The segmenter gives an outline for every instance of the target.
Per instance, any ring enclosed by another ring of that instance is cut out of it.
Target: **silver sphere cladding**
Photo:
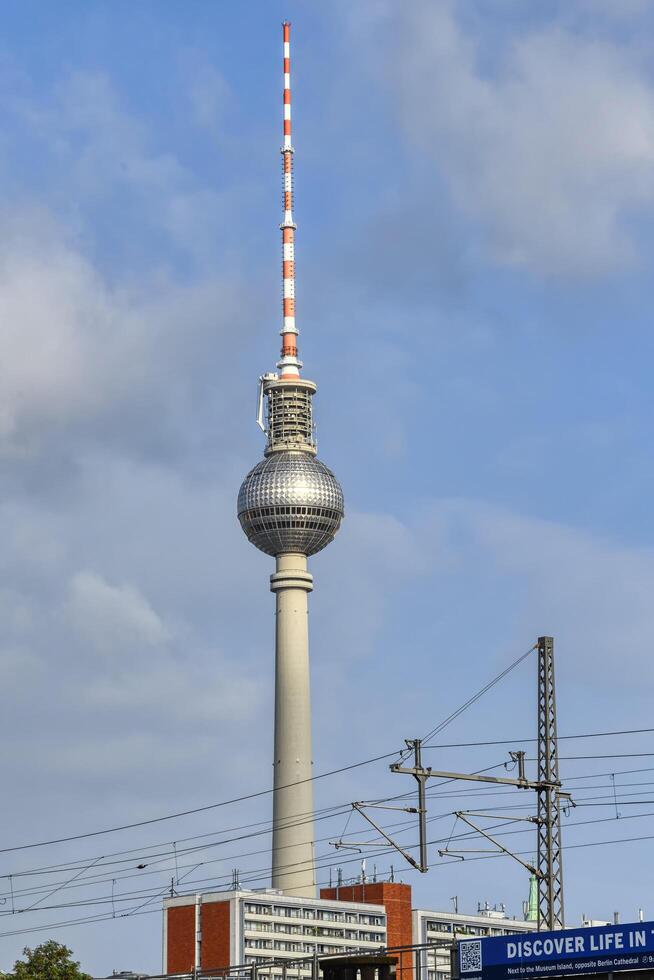
[[[272,556],[292,552],[296,552],[310,556],[321,550],[334,539],[344,514],[344,504],[342,490],[334,475],[324,464],[309,453],[285,451],[272,453],[256,465],[243,480],[238,497],[238,518],[247,537],[258,549]]]

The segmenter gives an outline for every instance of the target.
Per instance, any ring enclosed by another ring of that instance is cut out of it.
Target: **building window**
[[[428,932],[432,932],[451,933],[453,930],[453,924],[449,922],[443,922],[428,920],[426,927]]]

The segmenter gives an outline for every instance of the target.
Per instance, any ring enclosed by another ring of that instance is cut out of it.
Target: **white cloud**
[[[484,50],[480,38],[458,24],[453,5],[417,3],[402,6],[394,42],[397,46],[391,80],[398,97],[401,120],[410,138],[432,156],[435,166],[444,174],[461,209],[486,229],[495,258],[500,262],[525,267],[540,275],[591,276],[617,269],[634,258],[635,247],[629,220],[654,206],[654,89],[628,47],[553,28],[513,36],[501,52]]]
[[[236,316],[237,283],[209,278],[185,285],[161,275],[144,276],[139,288],[113,283],[80,251],[49,214],[4,211],[4,234],[0,250],[0,441],[0,455],[29,456],[43,451],[45,438],[61,432],[106,441],[110,426],[124,445],[139,441],[144,434],[151,445],[161,444],[172,435],[177,416],[191,400],[214,388],[206,350],[213,347]]]
[[[67,611],[73,626],[96,651],[118,657],[133,653],[140,648],[157,648],[167,643],[170,637],[168,629],[146,599],[131,584],[112,585],[97,574],[86,571],[75,574],[70,584],[70,593]]]
[[[502,648],[516,649],[543,633],[552,633],[565,654],[567,675],[602,695],[609,695],[617,683],[631,686],[636,676],[642,689],[654,689],[654,665],[646,641],[654,632],[654,550],[626,544],[560,522],[519,514],[498,506],[474,500],[433,500],[405,522],[387,514],[356,514],[324,559],[327,573],[315,573],[323,622],[314,623],[331,658],[365,656],[384,648],[383,632],[397,623],[400,610],[438,598],[432,612],[411,628],[416,639],[435,627],[463,631],[461,642],[478,635],[476,623],[458,623],[456,610],[473,609],[479,624],[492,615],[501,624],[496,640]]]
[[[256,710],[265,682],[252,664],[273,664],[266,652],[273,636],[266,631],[266,651],[259,650],[259,624],[269,614],[271,598],[266,588],[268,570],[242,535],[234,514],[235,497],[231,465],[223,476],[195,482],[169,468],[99,455],[87,458],[77,474],[72,505],[67,493],[61,506],[29,496],[0,505],[0,532],[5,542],[0,569],[0,605],[7,648],[29,651],[70,680],[69,697],[82,714],[93,703],[98,723],[117,712],[148,711],[151,719],[160,715],[214,726],[250,716]],[[30,693],[35,700],[48,693],[46,687]],[[260,598],[253,610],[253,595]]]
[[[20,98],[10,89],[0,99],[13,125],[14,144],[28,143],[48,174],[47,185],[29,186],[35,176],[25,167],[24,184],[5,180],[15,192],[0,199],[0,323],[0,456],[37,457],[48,440],[64,433],[107,443],[116,439],[158,451],[175,436],[180,415],[200,399],[215,397],[215,376],[209,367],[223,330],[248,330],[242,322],[237,247],[218,233],[239,206],[238,174],[215,188],[182,165],[178,157],[156,139],[151,126],[125,109],[111,81],[101,74],[71,72],[39,98],[27,88]],[[9,168],[10,153],[0,165]]]
[[[123,379],[118,375],[111,383],[103,366],[102,350],[111,357],[115,342],[115,329],[122,330],[122,319],[112,307],[109,296],[88,264],[66,247],[38,248],[30,254],[26,251],[8,252],[6,247],[0,255],[0,318],[4,326],[0,336],[0,438],[5,445],[17,438],[22,427],[31,428],[37,420],[52,425],[60,424],[79,414],[95,416],[99,405],[108,397],[110,384],[118,395]]]
[[[7,647],[0,649],[0,682],[5,696],[19,697],[26,688],[30,689],[43,682],[45,672],[43,661],[26,649]]]
[[[654,630],[654,608],[650,599],[654,591],[654,550],[625,545],[564,524],[516,514],[490,505],[468,501],[455,501],[434,505],[433,514],[438,529],[441,560],[446,561],[449,575],[456,566],[463,576],[476,566],[498,588],[506,603],[505,614],[507,634],[529,638],[545,632],[557,636],[566,653],[566,669],[589,688],[608,694],[620,683],[631,688],[635,677],[648,689],[654,688],[654,666],[647,644]],[[519,601],[509,601],[512,593],[520,595]]]
[[[261,678],[214,653],[212,668],[207,667],[207,659],[196,654],[192,660],[167,656],[157,663],[147,662],[133,663],[120,674],[94,678],[84,687],[84,695],[89,705],[105,712],[119,712],[124,716],[137,711],[140,718],[158,716],[163,712],[170,723],[193,723],[195,728],[215,731],[216,735],[227,726],[250,722],[266,696],[266,687]],[[193,746],[189,743],[183,751],[190,752]]]
[[[323,556],[314,561],[313,571],[320,602],[321,618],[314,617],[314,628],[319,643],[330,651],[330,659],[347,661],[353,658],[362,659],[372,655],[387,624],[393,617],[393,611],[388,602],[388,591],[398,592],[407,581],[413,581],[429,567],[430,557],[412,529],[392,514],[349,511],[334,543]]]
[[[146,229],[153,227],[203,266],[215,257],[215,232],[226,219],[226,213],[234,203],[234,186],[217,188],[200,182],[197,175],[184,166],[177,155],[166,145],[158,144],[150,125],[128,111],[110,79],[102,73],[75,70],[58,82],[54,89],[51,103],[22,107],[23,118],[31,122],[47,153],[51,154],[65,186],[74,179],[77,206],[81,210],[85,203],[113,203],[125,226],[130,221],[130,209],[138,214]],[[207,115],[218,110],[221,77],[207,65],[204,74],[196,74],[196,88],[203,79],[207,86],[202,106],[196,94],[193,112]]]
[[[186,84],[186,93],[193,118],[197,125],[208,130],[216,135],[220,134],[221,126],[224,122],[227,107],[230,102],[234,102],[234,96],[224,78],[208,60],[205,52],[196,50],[185,54],[180,60]]]
[[[649,0],[580,0],[574,6],[565,11],[573,16],[582,13],[593,17],[597,23],[598,18],[605,18],[610,22],[616,21],[620,22],[639,18],[652,10]]]

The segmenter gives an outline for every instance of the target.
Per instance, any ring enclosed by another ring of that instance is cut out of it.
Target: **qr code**
[[[460,943],[460,973],[468,973],[479,972],[482,968],[482,951],[481,940],[473,940]]]

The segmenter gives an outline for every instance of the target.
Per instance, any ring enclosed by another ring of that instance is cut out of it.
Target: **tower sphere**
[[[340,485],[329,468],[312,455],[301,451],[273,452],[256,465],[243,480],[238,497],[238,517],[242,527],[250,542],[260,550],[272,556],[294,552],[310,556],[320,551],[332,541],[339,528],[344,512],[343,494]]]

